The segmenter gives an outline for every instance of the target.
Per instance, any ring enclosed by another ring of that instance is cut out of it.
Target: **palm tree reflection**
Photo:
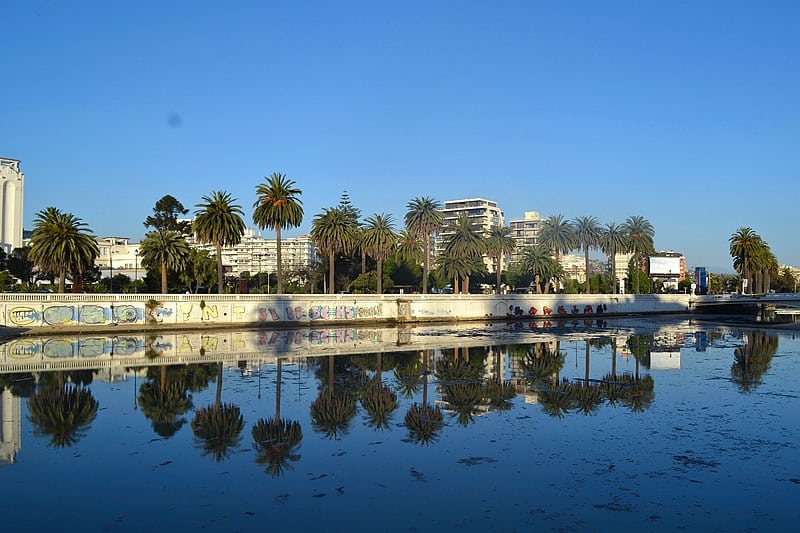
[[[217,365],[217,383],[215,403],[197,410],[194,418],[191,423],[192,430],[204,453],[211,455],[215,461],[220,462],[228,456],[230,448],[238,446],[244,423],[239,407],[232,404],[221,404],[223,365],[220,361]]]
[[[313,429],[324,434],[329,439],[337,438],[348,433],[350,422],[356,413],[356,401],[354,393],[350,389],[335,390],[335,356],[328,356],[328,380],[327,385],[322,387],[316,400],[311,404],[310,409]]]
[[[422,404],[415,403],[410,407],[405,416],[405,424],[409,432],[409,437],[415,442],[419,444],[428,444],[437,440],[439,431],[443,428],[443,416],[440,407],[428,404],[428,378],[430,374],[429,367],[429,360],[430,350],[426,350],[422,352],[422,373],[421,373],[423,392]]]
[[[57,382],[48,384],[46,380],[32,396],[29,401],[30,420],[34,425],[37,432],[51,436],[50,446],[58,447],[68,447],[76,443],[84,436],[86,431],[95,418],[99,404],[88,388],[76,383],[65,383],[65,377],[63,372],[57,372]]]
[[[259,419],[252,429],[253,442],[258,454],[257,463],[267,465],[266,471],[274,477],[281,476],[285,469],[291,469],[291,463],[299,461],[300,457],[298,451],[302,437],[302,430],[299,422],[281,418],[282,358],[277,360],[276,384],[275,417],[268,420]]]
[[[368,416],[368,424],[377,429],[383,429],[389,427],[389,420],[391,415],[399,406],[396,393],[389,387],[383,383],[381,378],[382,374],[381,364],[382,360],[382,355],[379,351],[377,354],[377,367],[373,381],[366,387],[361,399],[361,403]]]
[[[732,381],[738,386],[741,391],[747,393],[761,384],[764,374],[769,370],[773,356],[776,354],[779,345],[778,336],[769,334],[763,331],[754,330],[743,334],[745,343],[734,351],[734,362],[731,368]]]

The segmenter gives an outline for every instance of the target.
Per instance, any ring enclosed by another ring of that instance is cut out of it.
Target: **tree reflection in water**
[[[218,363],[215,403],[197,410],[191,424],[192,430],[204,453],[211,455],[215,461],[220,462],[226,458],[230,448],[238,446],[244,425],[244,420],[239,407],[232,404],[221,404],[223,369],[223,363]]]
[[[252,429],[252,435],[254,446],[257,451],[257,463],[267,465],[266,471],[274,477],[282,476],[285,469],[291,469],[291,462],[297,462],[300,458],[298,451],[302,437],[302,430],[299,422],[281,418],[282,358],[277,360],[276,383],[275,417],[268,420],[259,419]]]
[[[334,356],[328,356],[327,384],[321,387],[317,399],[311,404],[310,409],[313,430],[324,434],[329,439],[337,438],[348,433],[351,420],[356,415],[356,396],[352,388],[344,388],[336,389],[335,384],[336,373]],[[349,380],[353,385],[360,383],[361,379],[348,380],[344,374],[342,379],[346,384]],[[340,363],[345,365],[344,373],[347,369],[347,363]]]
[[[388,427],[391,414],[399,407],[396,393],[389,387],[382,382],[382,370],[381,366],[382,360],[382,355],[379,351],[376,355],[377,361],[377,366],[373,380],[366,388],[362,394],[361,403],[368,416],[368,425],[377,429],[383,429]]]
[[[186,423],[186,419],[181,416],[192,408],[192,401],[181,372],[176,369],[163,365],[156,369],[148,367],[148,375],[149,381],[142,384],[139,391],[138,403],[143,413],[151,422],[154,431],[160,436],[169,438],[174,435]]]
[[[438,434],[441,430],[443,426],[443,416],[440,407],[428,404],[428,378],[430,374],[429,368],[430,354],[431,350],[426,350],[422,352],[421,376],[423,395],[421,404],[415,403],[410,407],[405,416],[404,422],[409,432],[410,439],[417,443],[426,445],[437,440]]]
[[[437,368],[437,380],[441,391],[442,399],[445,404],[445,409],[453,412],[458,423],[465,427],[474,421],[474,417],[479,411],[479,407],[484,397],[484,393],[482,381],[482,361],[476,361],[475,365],[470,363],[469,349],[456,347],[453,351],[452,359],[448,355],[439,362]],[[464,354],[459,357],[460,352]]]
[[[38,433],[51,436],[50,445],[58,448],[71,446],[79,441],[85,435],[85,431],[95,419],[99,404],[90,391],[79,383],[65,383],[65,376],[63,372],[57,372],[56,381],[46,378],[53,375],[49,373],[29,400],[30,419]]]
[[[734,362],[731,368],[732,381],[738,386],[741,391],[747,393],[761,384],[764,374],[769,370],[773,357],[777,352],[779,343],[778,336],[762,331],[755,330],[743,333],[744,345],[734,350]]]

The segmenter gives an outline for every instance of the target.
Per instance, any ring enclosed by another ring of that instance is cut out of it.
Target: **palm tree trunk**
[[[275,420],[280,421],[281,414],[280,410],[281,402],[281,392],[282,370],[282,359],[278,357],[277,364],[276,387],[276,401]]]
[[[167,285],[167,272],[166,265],[163,261],[161,264],[161,293],[166,295],[168,290]]]
[[[222,386],[223,372],[223,362],[218,362],[217,377],[216,389],[215,402],[215,409],[219,410],[221,403]]]
[[[329,255],[329,283],[328,294],[335,294],[334,285],[334,269],[335,257],[332,251]]]
[[[66,269],[62,269],[59,274],[59,293],[64,293],[65,291],[66,279]]]
[[[167,369],[166,365],[161,365],[160,374],[160,391],[163,393],[165,389],[166,385],[166,375],[167,377],[166,369]]]
[[[423,269],[422,292],[423,294],[427,294],[428,290],[429,267],[430,251],[430,235],[426,235],[424,239],[424,252]]]
[[[377,294],[382,294],[382,265],[383,261],[381,257],[378,257],[377,262]]]
[[[361,252],[361,273],[363,276],[366,272],[366,253],[363,249]]]
[[[612,348],[612,375],[616,377],[616,365],[617,347],[617,343],[616,338],[612,338],[611,344]]]
[[[276,225],[276,254],[277,266],[276,271],[277,281],[276,294],[283,294],[283,283],[282,262],[281,239],[281,229],[280,225]]]
[[[585,246],[584,251],[585,266],[586,284],[586,294],[591,293],[590,276],[589,269],[589,248]]]
[[[464,276],[464,281],[462,289],[463,294],[464,293],[469,294],[469,283],[470,277],[468,274]]]
[[[224,292],[223,281],[224,283],[223,269],[222,262],[221,245],[216,243],[216,254],[218,274],[218,294],[223,294]]]
[[[588,338],[585,342],[585,386],[587,387],[589,386],[590,364],[590,344]]]
[[[616,294],[617,292],[617,288],[616,265],[615,254],[613,254],[611,258],[612,270],[611,274],[612,280],[612,294]]]
[[[496,269],[496,294],[500,295],[501,291],[501,274],[500,261],[498,257],[498,259]]]
[[[453,294],[459,294],[459,278],[458,274],[455,274],[454,277]]]

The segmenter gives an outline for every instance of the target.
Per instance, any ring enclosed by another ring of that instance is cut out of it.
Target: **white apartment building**
[[[20,170],[20,160],[5,158],[0,158],[0,246],[9,254],[14,248],[23,247],[23,209],[24,175]]]
[[[522,219],[511,220],[509,224],[513,237],[516,242],[516,249],[511,258],[512,262],[517,261],[521,258],[524,248],[536,245],[539,241],[539,236],[542,220],[539,212],[535,211],[526,211]]]
[[[466,199],[445,201],[441,211],[444,217],[444,225],[436,240],[436,255],[442,253],[446,242],[453,233],[449,228],[454,224],[459,214],[464,212],[468,214],[476,229],[487,235],[492,228],[504,226],[504,216],[496,202],[481,198]],[[484,254],[484,261],[490,272],[495,271],[494,260]]]
[[[128,237],[102,237],[96,239],[100,253],[95,262],[101,272],[102,277],[112,277],[118,274],[123,274],[127,276],[132,280],[139,280],[143,278],[146,273],[146,269],[142,268],[139,252],[140,243],[130,243]]]
[[[264,238],[254,230],[247,228],[240,242],[237,246],[222,248],[222,261],[226,276],[239,277],[242,273],[247,272],[251,275],[262,273],[274,274],[277,270],[277,240]],[[281,242],[282,262],[283,270],[288,280],[292,272],[308,271],[316,265],[317,261],[316,246],[309,235],[301,235],[297,237],[282,237]],[[194,248],[206,250],[214,257],[216,252],[213,245],[200,244],[190,237],[189,244]]]

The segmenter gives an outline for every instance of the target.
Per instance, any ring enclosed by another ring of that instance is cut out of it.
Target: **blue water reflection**
[[[338,335],[347,342],[325,344],[317,351],[319,332],[292,331],[292,347],[270,352],[262,331],[220,338],[216,348],[190,353],[207,361],[188,364],[180,353],[154,351],[160,340],[146,337],[29,340],[5,349],[1,365],[3,528],[12,532],[64,528],[131,530],[158,528],[265,531],[279,528],[392,531],[454,529],[501,531],[531,529],[796,529],[800,513],[795,504],[800,494],[800,345],[793,331],[672,320],[622,320],[542,329],[541,324],[461,325],[361,333],[371,349],[365,352],[357,334]],[[92,346],[94,357],[68,346]]]

